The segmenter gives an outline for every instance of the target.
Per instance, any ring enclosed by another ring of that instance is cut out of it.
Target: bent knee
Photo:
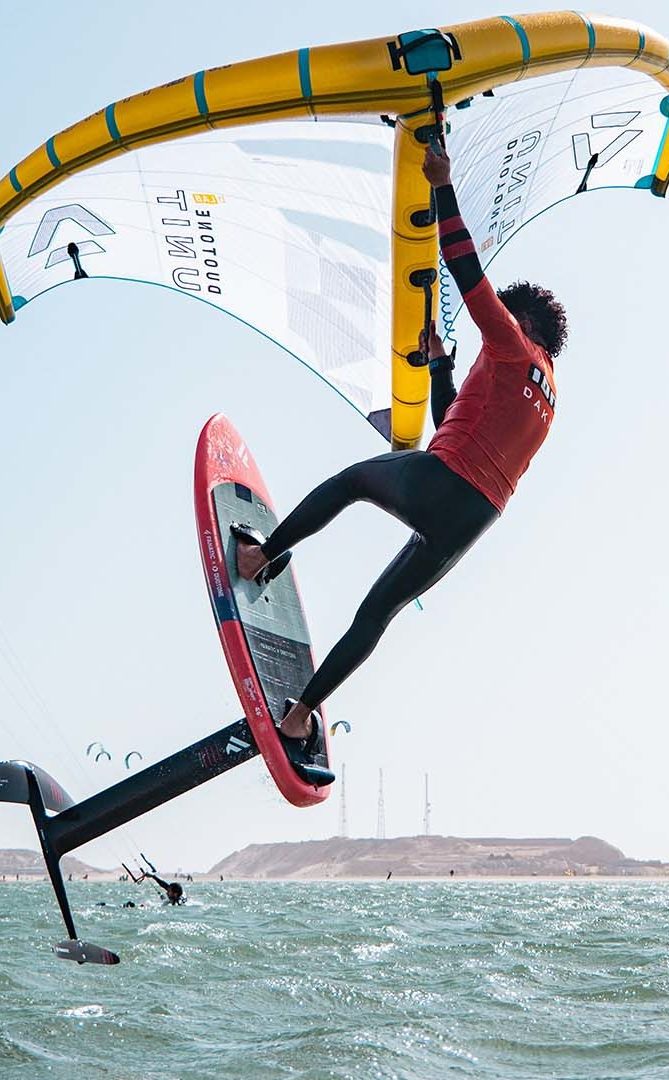
[[[368,640],[377,641],[382,635],[396,613],[395,609],[391,612],[384,608],[382,609],[367,601],[363,601],[356,614],[353,622],[353,626],[358,634]]]

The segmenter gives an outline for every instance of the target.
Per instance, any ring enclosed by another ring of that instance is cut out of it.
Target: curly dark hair
[[[551,357],[557,357],[564,346],[568,335],[568,329],[565,309],[550,290],[526,282],[516,282],[504,289],[498,291],[497,295],[508,310],[516,317],[526,316],[545,344],[546,349]]]

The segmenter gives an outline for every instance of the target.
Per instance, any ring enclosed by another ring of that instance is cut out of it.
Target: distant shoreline
[[[384,882],[390,877],[394,882],[529,881],[669,881],[669,861],[629,859],[621,849],[597,837],[449,837],[423,835],[382,839],[335,837],[329,839],[250,844],[199,871],[179,868],[179,853],[173,852],[167,867],[157,867],[161,877],[185,883],[250,881],[291,882]],[[40,853],[31,849],[0,849],[0,882],[32,882],[43,879],[47,871]],[[66,854],[60,865],[64,879],[74,882],[119,882],[125,877],[123,865],[104,869]]]
[[[669,874],[645,875],[610,875],[605,874],[561,875],[496,875],[457,873],[453,876],[403,876],[393,872],[389,881],[385,876],[365,877],[360,876],[344,877],[224,877],[221,881],[218,876],[193,874],[193,881],[186,881],[181,874],[176,877],[186,890],[196,884],[219,884],[223,885],[243,883],[266,884],[282,883],[301,884],[389,884],[397,883],[416,884],[428,883],[443,884],[455,884],[459,882],[520,883],[544,883],[555,882],[567,884],[589,882],[612,883],[669,883]],[[66,884],[112,884],[133,886],[133,881],[121,882],[113,871],[108,873],[101,872],[94,874],[89,873],[88,878],[74,877],[71,882],[66,879]],[[25,884],[48,883],[48,877],[42,874],[23,874],[17,879],[13,874],[0,882],[0,886]],[[173,880],[172,876],[166,873],[166,878]]]

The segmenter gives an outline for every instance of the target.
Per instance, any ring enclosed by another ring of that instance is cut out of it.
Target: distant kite
[[[338,727],[343,726],[345,731],[347,734],[351,732],[351,726],[349,722],[345,720],[338,720],[331,725],[330,730],[330,735],[334,736]]]

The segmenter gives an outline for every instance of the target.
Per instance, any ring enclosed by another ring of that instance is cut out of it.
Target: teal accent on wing
[[[109,104],[105,111],[105,117],[108,130],[111,136],[114,141],[121,141],[121,134],[115,119],[115,104]]]
[[[660,110],[661,114],[667,118],[669,118],[669,96],[665,96],[662,100],[660,104]]]
[[[205,116],[209,115],[209,110],[204,87],[205,79],[205,71],[200,71],[194,75],[194,91],[197,105],[200,115]]]
[[[46,144],[47,155],[52,165],[56,168],[61,167],[61,162],[55,150],[54,139],[52,136]]]
[[[12,186],[17,193],[22,192],[22,185],[21,185],[16,172],[16,168],[11,168],[9,175],[9,179]]]
[[[669,135],[669,121],[668,121],[658,147],[658,149],[655,160],[653,164],[653,176],[656,173],[663,150]]]
[[[650,189],[652,186],[654,178],[653,174],[642,177],[633,185],[637,189]]]
[[[309,48],[301,48],[298,53],[298,66],[301,90],[304,98],[311,99],[312,95],[312,87],[310,69],[310,52]]]
[[[639,32],[639,53],[643,52],[645,48],[646,40],[645,32],[641,30]]]
[[[581,12],[575,11],[573,13],[582,19],[586,27],[588,35],[588,47],[590,52],[594,51],[596,44],[596,30],[588,16]]]
[[[19,310],[23,307],[27,305],[28,301],[23,297],[19,295],[12,295],[12,303],[15,311]]]
[[[521,43],[523,64],[526,64],[530,61],[531,53],[528,37],[524,29],[517,20],[509,16],[503,15],[501,19],[511,25],[517,34]]]

